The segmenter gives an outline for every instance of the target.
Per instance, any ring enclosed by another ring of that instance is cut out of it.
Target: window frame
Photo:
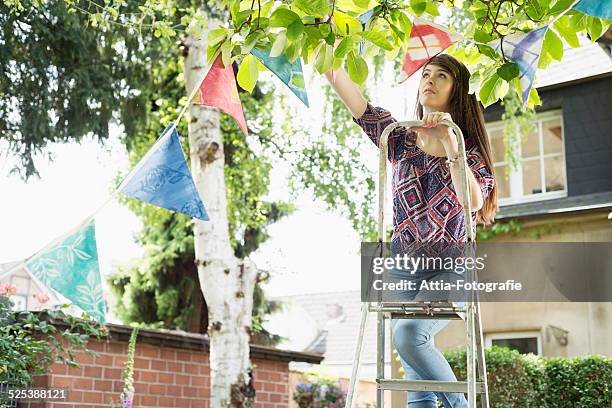
[[[548,157],[562,157],[563,161],[563,175],[565,182],[565,186],[563,190],[545,192],[527,195],[523,195],[523,170],[521,154],[522,142],[512,147],[519,160],[518,168],[510,170],[509,181],[510,197],[503,198],[499,197],[498,202],[500,206],[541,201],[550,199],[563,198],[568,196],[568,187],[565,142],[566,141],[563,116],[561,108],[536,114],[535,121],[538,134],[539,151],[539,155],[535,156],[539,162],[541,183],[544,190],[546,187],[546,178],[544,160]],[[562,136],[560,153],[544,153],[543,130],[543,122],[552,120],[553,119],[559,119],[561,126],[561,134]],[[503,130],[504,124],[504,120],[485,123],[490,145],[492,145],[490,133],[497,130]],[[493,166],[501,166],[505,165],[509,167],[509,163],[506,157],[505,161],[493,162]],[[537,160],[533,158],[526,160]],[[517,132],[519,131],[517,124]]]
[[[485,341],[485,347],[492,347],[492,340],[526,339],[533,338],[535,337],[537,341],[537,355],[539,356],[543,355],[542,352],[542,340],[541,331],[537,330],[529,330],[527,331],[516,331],[506,332],[484,333]]]

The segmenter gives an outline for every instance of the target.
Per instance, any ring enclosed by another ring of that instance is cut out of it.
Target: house
[[[521,141],[513,144],[519,163],[517,168],[511,170],[504,153],[502,112],[504,108],[497,103],[485,109],[485,118],[494,156],[493,160],[498,182],[500,210],[496,217],[496,222],[507,222],[512,220],[521,224],[523,229],[537,229],[549,231],[534,238],[507,234],[496,236],[491,240],[504,242],[537,240],[543,242],[612,242],[612,138],[612,58],[607,48],[580,36],[581,48],[565,48],[562,62],[553,64],[536,75],[536,84],[542,103],[536,110],[535,129]],[[612,304],[604,302],[535,302],[531,303],[485,303],[481,304],[486,344],[509,345],[521,351],[550,356],[574,356],[594,354],[612,355],[612,343],[606,340],[612,335],[612,325],[608,317],[612,311]],[[437,338],[442,348],[465,344],[462,327],[456,322],[452,322]],[[609,45],[612,33],[610,29],[606,37]]]
[[[612,53],[612,29],[596,43],[579,36],[581,48],[565,48],[562,62],[556,62],[546,69],[538,71],[535,84],[543,104],[536,108],[534,130],[521,141],[511,145],[520,164],[513,169],[506,160],[502,116],[504,106],[496,103],[485,110],[485,118],[494,156],[494,164],[498,181],[500,209],[495,222],[517,221],[525,229],[545,229],[551,232],[534,237],[517,237],[507,234],[494,237],[498,241],[595,242],[612,242]],[[612,356],[612,344],[608,339],[612,337],[612,302],[539,302],[515,303],[480,303],[485,346],[498,345],[537,355],[569,357],[596,354]],[[359,327],[360,305],[359,292],[336,292],[332,293],[314,293],[278,298],[287,302],[292,310],[284,323],[289,331],[282,334],[291,336],[288,349],[322,352],[325,357],[321,364],[340,377],[349,376]],[[361,378],[375,379],[376,317],[371,313],[365,332],[361,364]],[[436,346],[443,350],[466,346],[465,321],[453,320],[435,338]],[[402,378],[401,366],[394,351],[390,361],[385,362],[387,377],[391,367],[392,378]],[[405,393],[393,393],[391,405],[395,408],[406,407]],[[391,351],[390,336],[387,324],[386,349]],[[306,370],[306,365],[294,365],[292,370]]]
[[[30,272],[23,266],[23,261],[17,261],[0,264],[0,285],[5,284],[13,286],[16,291],[10,298],[14,304],[14,310],[26,310],[33,311],[52,308],[64,302],[57,296],[55,291],[49,289],[32,276]]]

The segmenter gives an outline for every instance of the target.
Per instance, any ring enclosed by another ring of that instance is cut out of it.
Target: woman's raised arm
[[[335,71],[335,81],[332,77],[332,69],[325,73],[325,76],[342,101],[352,114],[354,118],[359,119],[365,111],[367,107],[367,102],[361,93],[359,86],[352,81],[347,73],[341,68]]]

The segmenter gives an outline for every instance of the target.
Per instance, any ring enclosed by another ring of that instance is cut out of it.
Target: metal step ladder
[[[404,391],[467,392],[468,408],[476,408],[476,396],[480,394],[481,408],[489,408],[487,377],[479,303],[476,291],[469,291],[464,307],[449,301],[436,301],[382,302],[363,302],[358,341],[355,353],[345,408],[354,408],[355,385],[358,379],[360,360],[367,317],[369,312],[377,313],[377,391],[376,408],[384,408],[384,390]],[[385,378],[385,322],[392,319],[457,319],[466,321],[467,347],[467,381],[402,380]],[[379,165],[378,240],[381,250],[381,256],[385,256],[384,241],[386,236],[385,232],[384,215],[387,173],[388,137],[396,127],[403,126],[408,128],[422,125],[422,120],[395,122],[385,128],[380,139]],[[459,156],[460,190],[464,199],[462,204],[468,243],[475,241],[472,225],[470,198],[468,193],[466,155],[465,146],[461,129],[454,123],[447,120],[440,122],[454,130],[458,142]],[[468,269],[466,282],[478,281],[475,271]]]

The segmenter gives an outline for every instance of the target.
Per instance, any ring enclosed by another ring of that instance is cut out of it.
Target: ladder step
[[[383,312],[383,318],[402,319],[460,319],[465,320],[466,307],[462,307],[451,303],[445,303],[435,302],[423,304],[411,302],[410,303],[390,302],[388,303],[369,304],[368,309],[369,312]]]
[[[468,393],[468,385],[467,381],[446,381],[424,380],[412,380],[390,379],[377,379],[377,388],[383,390],[406,391],[423,391],[446,392],[459,392]],[[476,381],[476,394],[484,394],[484,382]]]

